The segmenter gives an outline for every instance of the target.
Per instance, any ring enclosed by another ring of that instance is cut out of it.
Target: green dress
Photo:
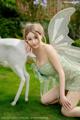
[[[47,92],[52,88],[59,85],[59,77],[57,72],[50,62],[48,60],[48,62],[39,67],[38,68],[34,62],[32,65],[32,67],[35,73],[35,76],[40,80],[41,88],[40,86],[41,90],[41,95],[45,94]],[[77,66],[77,67],[71,62],[70,64],[66,57],[62,56],[60,56],[60,61],[62,65],[65,75],[65,90],[78,91],[80,91],[80,66]]]

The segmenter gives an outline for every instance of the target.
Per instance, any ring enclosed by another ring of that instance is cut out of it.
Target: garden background
[[[73,45],[80,47],[80,2],[75,4],[75,0],[47,0],[47,2],[42,2],[42,0],[39,1],[39,4],[37,4],[32,0],[0,0],[0,36],[3,38],[18,38],[23,39],[23,36],[22,31],[24,27],[26,22],[40,22],[43,26],[45,30],[46,37],[48,43],[48,37],[47,30],[49,22],[53,15],[54,15],[59,11],[64,8],[66,8],[70,6],[72,6],[76,8],[76,12],[74,14],[71,18],[71,20],[69,24],[69,35],[74,41],[73,40]],[[9,68],[5,68],[1,66],[0,67],[0,120],[2,119],[9,120],[15,120],[13,119],[20,120],[31,120],[41,120],[39,119],[46,120],[78,120],[78,118],[67,118],[62,115],[61,114],[60,110],[61,106],[57,104],[55,105],[45,106],[40,103],[40,86],[39,81],[35,78],[33,74],[34,74],[30,66],[31,61],[26,64],[26,68],[29,72],[31,77],[30,82],[29,102],[25,104],[24,97],[25,86],[24,88],[20,98],[16,106],[14,107],[11,106],[10,103],[14,97],[17,91],[19,83],[20,82],[19,79],[13,71]]]

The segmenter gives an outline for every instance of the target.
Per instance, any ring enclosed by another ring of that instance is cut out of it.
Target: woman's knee
[[[41,98],[41,103],[45,105],[48,105],[48,103],[47,99],[43,96]]]

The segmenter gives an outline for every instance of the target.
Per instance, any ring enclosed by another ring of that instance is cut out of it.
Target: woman
[[[42,90],[41,94],[41,102],[46,105],[51,104],[53,104],[59,101],[61,101],[60,102],[62,106],[61,111],[63,115],[73,117],[80,117],[80,107],[76,105],[79,103],[80,99],[80,70],[79,70],[73,66],[68,62],[67,61],[63,56],[59,56],[56,51],[53,47],[52,45],[44,43],[42,40],[45,40],[44,31],[42,26],[38,23],[33,23],[35,24],[27,24],[24,31],[24,35],[25,41],[30,47],[33,53],[35,54],[36,58],[36,64],[37,65],[33,66],[37,74],[39,79],[40,79],[41,83],[43,83],[43,81],[45,81],[44,83],[48,83],[46,84],[44,84],[41,89]],[[53,83],[49,83],[50,80]],[[46,89],[47,90],[43,90],[45,87]],[[48,85],[50,86],[47,87],[47,85]],[[73,76],[70,75],[74,74],[73,75]],[[67,90],[67,95],[66,93]],[[76,71],[76,75],[75,73]],[[44,86],[46,85],[46,87]]]

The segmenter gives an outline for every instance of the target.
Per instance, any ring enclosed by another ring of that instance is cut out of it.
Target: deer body
[[[10,67],[20,78],[21,82],[20,80],[20,84],[16,95],[12,103],[10,103],[14,106],[17,102],[19,98],[25,82],[26,84],[26,88],[25,97],[25,101],[28,101],[29,83],[29,75],[26,69],[25,68],[25,64],[27,60],[27,56],[31,53],[27,52],[27,50],[25,48],[25,44],[24,40],[21,40],[13,38],[0,38],[0,64],[6,66]]]

